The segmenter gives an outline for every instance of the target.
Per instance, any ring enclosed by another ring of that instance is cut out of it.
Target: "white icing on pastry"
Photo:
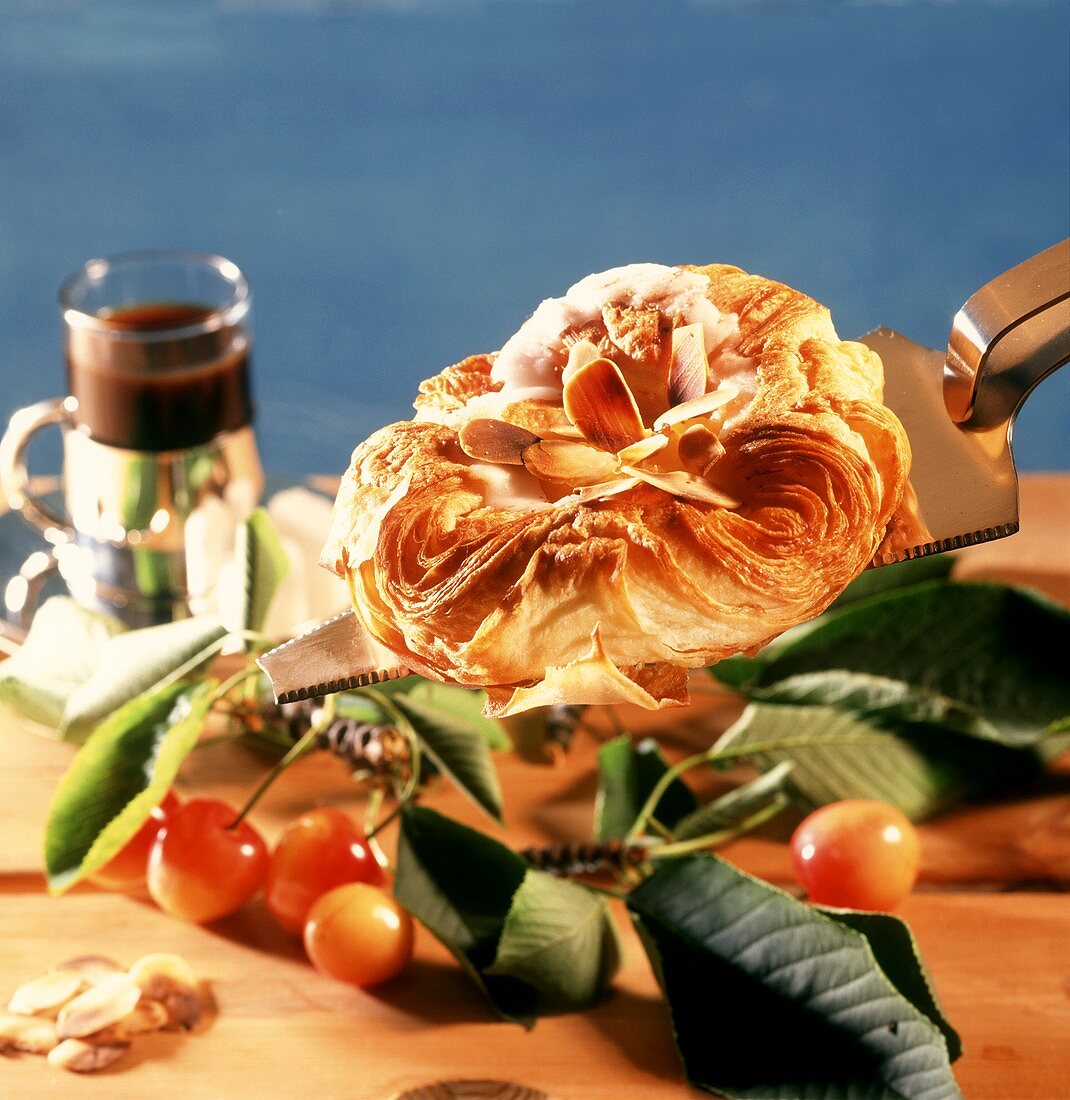
[[[729,412],[726,427],[744,410],[758,389],[753,363],[732,351],[739,336],[738,319],[733,313],[722,313],[706,296],[710,278],[700,273],[654,263],[637,263],[590,275],[573,285],[563,297],[545,299],[496,355],[490,378],[502,384],[501,390],[474,398],[463,409],[435,418],[453,427],[475,417],[500,418],[506,406],[523,400],[561,402],[562,372],[568,356],[562,339],[563,333],[600,319],[605,305],[655,307],[679,324],[701,324],[710,365],[710,388],[730,379],[741,392]]]
[[[542,388],[552,390],[555,397],[560,391],[563,361],[562,332],[599,319],[604,305],[654,306],[671,318],[681,318],[683,324],[702,323],[707,351],[713,350],[738,332],[734,315],[723,315],[705,296],[710,281],[706,275],[657,264],[639,263],[589,275],[572,286],[563,297],[544,300],[531,316],[500,350],[490,375],[513,391],[513,400],[520,399],[518,391]]]
[[[468,467],[469,474],[478,480],[485,504],[491,507],[527,511],[550,506],[537,479],[521,466],[503,465],[480,461],[472,461]]]

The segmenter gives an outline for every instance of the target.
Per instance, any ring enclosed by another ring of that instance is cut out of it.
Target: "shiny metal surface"
[[[143,452],[103,445],[77,429],[64,433],[64,494],[72,528],[87,539],[132,550],[178,553],[189,552],[189,525],[214,519],[204,513],[218,507],[243,519],[255,507],[263,488],[263,476],[252,428],[247,427],[218,436],[203,446],[171,452]]]
[[[1070,239],[1066,239],[990,281],[967,300],[954,319],[944,369],[944,394],[948,412],[955,421],[972,430],[987,430],[1010,421],[1031,389],[1070,358]]]
[[[881,565],[1005,537],[1018,531],[1018,485],[1011,444],[1015,416],[1031,390],[1045,377],[1070,360],[1070,240],[1065,240],[1007,271],[974,293],[956,315],[946,356],[884,327],[860,338],[881,356],[885,371],[885,402],[897,415],[907,431],[913,455],[910,482],[918,524],[914,546],[886,542],[872,564]]]
[[[72,594],[82,603],[114,614],[133,628],[206,611],[221,568],[233,548],[237,527],[255,508],[263,491],[264,479],[253,429],[248,426],[220,435],[203,446],[168,452],[143,452],[101,444],[73,425],[76,406],[70,398],[43,402],[15,414],[0,446],[0,483],[5,501],[52,544],[58,567]],[[32,435],[51,424],[63,430],[63,496],[66,515],[60,515],[31,491],[25,456]]]
[[[139,452],[99,444],[80,431],[67,431],[64,441],[65,498],[75,532],[75,538],[56,550],[61,572],[76,599],[117,613],[132,626],[160,622],[207,610],[221,568],[232,551],[238,525],[256,508],[265,483],[251,426],[218,436],[205,446],[163,453]]]
[[[1011,425],[1008,421],[986,431],[968,431],[955,424],[947,413],[943,393],[944,355],[883,327],[860,338],[881,356],[885,369],[885,403],[897,414],[907,431],[912,451],[911,485],[916,496],[918,516],[928,530],[928,539],[913,546],[884,552],[873,564],[882,565],[1004,537],[1018,530],[1018,486],[1009,437]]]
[[[382,645],[367,632],[351,609],[332,618],[308,632],[265,653],[257,662],[271,682],[276,701],[281,704],[365,686],[409,675],[411,671],[397,655]]]
[[[0,442],[0,493],[7,508],[21,514],[24,520],[42,533],[46,541],[54,545],[69,541],[75,535],[68,519],[60,515],[31,490],[31,479],[27,465],[27,454],[31,440],[38,431],[50,426],[57,426],[68,430],[77,406],[72,397],[47,399],[17,411],[11,416],[8,427]]]

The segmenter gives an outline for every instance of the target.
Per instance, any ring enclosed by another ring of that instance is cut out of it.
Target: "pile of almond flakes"
[[[127,971],[110,959],[99,956],[84,956],[69,960],[51,972],[20,987],[11,998],[5,1014],[0,1014],[0,1054],[16,1051],[46,1055],[50,1064],[76,1072],[92,1072],[107,1068],[124,1055],[137,1035],[168,1029],[191,1030],[201,1017],[201,1001],[195,976],[185,959],[173,954],[155,953],[142,957]]]

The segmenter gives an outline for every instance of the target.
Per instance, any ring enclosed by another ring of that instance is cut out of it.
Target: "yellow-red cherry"
[[[265,899],[268,909],[283,928],[296,935],[301,935],[310,908],[320,896],[337,886],[351,882],[362,882],[377,886],[383,883],[382,869],[369,848],[364,834],[346,813],[325,806],[303,813],[285,828],[273,852],[265,886]]]
[[[796,876],[813,902],[821,905],[877,911],[891,910],[901,903],[911,891],[917,878],[920,860],[920,846],[916,829],[901,811],[881,801],[862,799],[849,799],[829,804],[815,811],[802,821],[791,838],[791,855]]]
[[[370,987],[394,977],[409,963],[413,948],[413,922],[409,915],[390,894],[375,886],[363,883],[350,883],[335,888],[320,897],[312,906],[304,930],[304,944],[309,957],[316,969],[329,976],[361,987]]]
[[[145,888],[148,859],[153,844],[160,830],[182,803],[169,789],[158,806],[154,807],[146,820],[124,847],[106,864],[91,875],[90,880],[96,885],[111,891],[133,891]]]
[[[265,879],[269,858],[266,844],[258,832],[245,820],[232,828],[238,813],[227,803],[210,799],[195,799],[186,803],[174,813],[157,835],[150,854],[148,870],[148,887],[150,895],[165,912],[185,920],[201,923],[216,920],[239,909],[259,890]]]

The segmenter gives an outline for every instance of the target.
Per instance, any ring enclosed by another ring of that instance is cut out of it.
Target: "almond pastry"
[[[560,298],[546,300],[497,354],[470,357],[421,384],[414,420],[388,426],[357,447],[339,492],[323,564],[347,579],[355,609],[369,631],[423,676],[488,689],[489,713],[506,714],[554,703],[632,702],[651,709],[686,702],[686,670],[758,648],[789,627],[820,613],[869,562],[901,506],[910,466],[905,431],[882,402],[883,370],[878,356],[864,345],[839,340],[826,309],[797,290],[729,266],[683,267],[637,264],[586,277]]]

